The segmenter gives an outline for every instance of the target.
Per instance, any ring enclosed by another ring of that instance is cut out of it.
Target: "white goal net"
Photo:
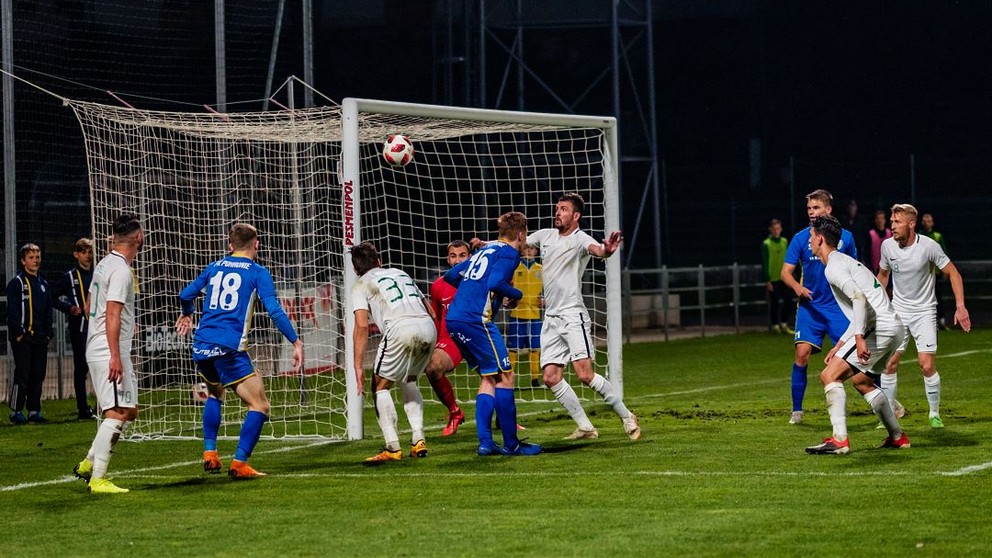
[[[98,258],[106,252],[110,224],[120,212],[137,212],[146,226],[146,244],[135,263],[140,285],[134,358],[141,385],[141,413],[132,433],[139,437],[198,437],[201,407],[190,392],[197,380],[188,342],[174,333],[179,291],[208,264],[227,253],[227,231],[232,222],[249,222],[259,229],[262,245],[258,261],[271,270],[283,305],[304,340],[306,359],[303,375],[290,370],[291,349],[264,314],[256,314],[250,350],[273,406],[263,436],[361,438],[365,401],[354,394],[348,292],[353,276],[346,253],[352,244],[367,240],[377,244],[385,265],[400,267],[416,279],[424,292],[445,268],[445,248],[452,239],[494,238],[496,216],[512,209],[528,215],[531,230],[552,226],[553,206],[562,192],[577,191],[587,200],[582,228],[597,238],[619,226],[616,182],[615,124],[612,119],[478,110],[348,99],[339,107],[256,113],[213,114],[158,112],[69,101],[83,128],[90,175],[92,211]],[[582,284],[598,344],[597,370],[622,388],[618,257],[604,261],[593,259]],[[382,141],[395,132],[409,136],[415,147],[413,163],[392,168],[381,158]],[[221,436],[236,437],[245,411],[232,393],[225,402]],[[547,389],[531,388],[526,356],[518,363],[519,400],[553,400]],[[462,364],[451,376],[459,401],[472,401],[479,382]],[[569,379],[583,397],[589,394],[571,374]],[[433,398],[429,385],[422,380],[425,398]]]

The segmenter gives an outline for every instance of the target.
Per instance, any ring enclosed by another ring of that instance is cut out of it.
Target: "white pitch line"
[[[745,477],[758,478],[783,477],[801,478],[840,477],[918,476],[919,473],[904,471],[842,471],[838,472],[794,471],[703,471],[669,470],[655,471],[645,470],[641,471],[615,471],[599,475],[629,478],[630,476],[653,477]],[[416,478],[477,478],[481,477],[500,478],[512,478],[516,477],[535,478],[587,477],[589,472],[577,471],[538,471],[530,472],[509,471],[505,472],[479,472],[469,473],[447,472],[392,472],[389,477]],[[375,468],[370,468],[368,473],[301,473],[273,474],[269,477],[282,479],[337,478],[360,479],[381,478],[373,472]],[[130,474],[128,475],[116,475],[116,478],[175,480],[189,479],[189,476],[177,476]]]
[[[751,476],[755,477],[766,476],[876,476],[881,473],[867,472],[826,473],[766,472],[702,472],[680,471],[643,471],[624,474],[663,476]],[[643,399],[697,393],[714,390],[753,386],[781,382],[780,378],[769,380],[707,387],[690,390],[644,395],[632,399]],[[0,492],[7,492],[52,485],[71,483],[77,481],[76,477],[69,475],[49,480],[23,483],[12,485],[0,486]],[[198,464],[199,460],[177,462],[158,466],[127,470],[116,472],[114,476],[121,477],[137,476],[142,473]],[[556,472],[547,474],[541,473],[490,473],[454,474],[448,473],[435,475],[439,477],[464,476],[468,477],[487,476],[561,476],[565,473]],[[281,453],[333,443],[340,443],[342,440],[319,440],[312,443],[286,446],[281,448],[259,451],[258,454]],[[961,476],[992,468],[992,462],[960,468],[956,471],[936,473],[940,476]],[[992,352],[992,349],[979,349],[942,355],[944,359],[965,356],[973,354]],[[314,474],[309,476],[330,476],[363,478],[367,475],[353,474],[325,475]],[[554,409],[519,414],[519,416],[530,416],[548,413]],[[910,473],[889,471],[886,475],[904,475]],[[394,475],[403,476],[428,477],[432,474]],[[296,474],[281,477],[308,476],[308,474]],[[907,363],[916,362],[916,359],[902,361]],[[465,424],[470,425],[475,421],[467,420]]]
[[[992,468],[992,462],[988,462],[980,464],[964,467],[955,471],[938,473],[943,476],[962,476]]]
[[[203,460],[192,460],[127,470],[115,471],[113,477],[138,476],[146,472],[158,471],[200,464]],[[68,475],[45,481],[27,482],[14,485],[0,486],[0,492],[14,491],[42,486],[71,483],[80,481],[73,475]],[[339,442],[335,440],[320,440],[306,444],[295,444],[277,448],[255,452],[259,454],[270,454],[286,452]]]

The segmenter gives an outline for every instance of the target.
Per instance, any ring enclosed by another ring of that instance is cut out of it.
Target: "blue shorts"
[[[812,346],[814,354],[821,351],[824,336],[828,336],[835,345],[849,326],[849,321],[838,306],[826,307],[815,307],[807,302],[799,304],[796,315],[794,343],[806,343]]]
[[[512,350],[523,349],[540,349],[540,337],[542,326],[542,320],[538,319],[526,319],[509,317],[506,338],[507,347]]]
[[[243,351],[235,351],[219,347],[209,347],[194,345],[193,352],[193,359],[197,366],[199,374],[207,384],[220,385],[225,388],[238,384],[253,374],[255,369],[248,353]]]
[[[460,350],[470,369],[476,369],[480,375],[487,376],[510,371],[510,363],[508,351],[501,334],[493,323],[469,323],[448,320],[446,324],[450,336]]]

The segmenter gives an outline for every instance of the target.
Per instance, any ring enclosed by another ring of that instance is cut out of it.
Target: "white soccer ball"
[[[406,165],[413,160],[414,152],[413,144],[407,136],[397,134],[389,136],[383,145],[382,155],[387,164],[396,167],[401,167]]]
[[[193,383],[191,387],[191,395],[194,403],[201,404],[205,403],[209,396],[208,386],[202,382],[198,383]]]

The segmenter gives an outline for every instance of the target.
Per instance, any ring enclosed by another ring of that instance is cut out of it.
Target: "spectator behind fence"
[[[933,216],[929,213],[923,213],[921,220],[922,229],[918,233],[935,241],[947,255],[947,247],[942,233],[936,231]],[[937,316],[939,329],[947,330],[945,315],[942,300],[942,295],[945,290],[944,274],[937,274],[935,281],[936,312]]]
[[[795,334],[788,324],[791,319],[792,291],[781,279],[781,272],[788,247],[788,239],[782,236],[782,222],[777,218],[771,220],[768,229],[770,234],[761,244],[761,259],[763,275],[768,293],[769,315],[769,330],[774,333]]]
[[[842,219],[842,227],[851,232],[855,240],[856,250],[862,262],[866,264],[869,252],[866,246],[870,226],[864,215],[860,214],[857,201],[852,199],[848,202],[847,213],[844,219]]]
[[[39,275],[42,258],[40,247],[32,243],[26,243],[18,251],[21,269],[6,286],[8,336],[15,365],[13,381],[8,399],[11,411],[9,418],[13,424],[23,424],[27,422],[41,423],[48,422],[41,412],[42,388],[46,374],[48,344],[54,336],[52,315],[51,291],[47,281]],[[23,414],[26,406],[28,415]]]
[[[53,307],[67,315],[67,330],[73,354],[73,381],[79,420],[93,419],[97,418],[87,399],[86,381],[89,373],[85,352],[89,320],[85,311],[89,289],[92,280],[93,242],[88,238],[80,238],[74,245],[73,255],[78,264],[63,274],[53,288]]]
[[[892,237],[892,231],[886,225],[886,215],[885,211],[880,209],[875,212],[873,227],[869,230],[868,235],[870,251],[869,259],[867,263],[873,273],[877,274],[879,270],[879,264],[881,256],[881,245],[884,240]]]

